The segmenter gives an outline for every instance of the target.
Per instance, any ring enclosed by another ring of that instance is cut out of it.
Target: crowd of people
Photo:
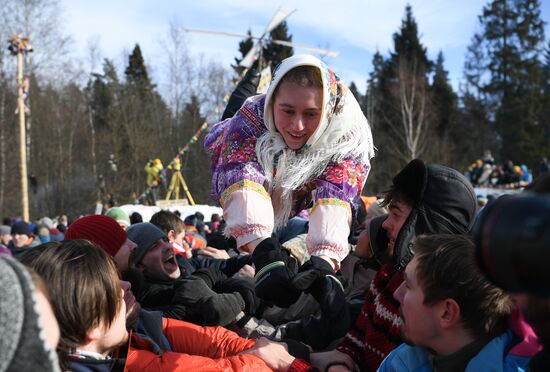
[[[486,150],[483,157],[477,160],[469,166],[466,175],[474,186],[481,187],[491,187],[517,189],[523,188],[529,185],[533,180],[533,172],[524,164],[518,165],[514,165],[513,161],[509,160],[503,164],[496,164],[490,150]],[[550,171],[547,159],[543,158],[538,166],[535,170],[537,175],[546,174]]]
[[[235,91],[222,119],[209,133],[204,143],[212,156],[212,196],[223,207],[223,217],[214,214],[208,222],[201,213],[184,216],[162,209],[145,222],[136,212],[130,216],[121,208],[113,207],[102,214],[81,216],[68,223],[66,216],[39,219],[34,223],[7,219],[0,228],[0,371],[187,371],[417,371],[548,370],[550,362],[545,345],[548,327],[539,314],[546,312],[545,292],[537,291],[539,318],[531,306],[535,301],[506,292],[492,276],[500,271],[479,262],[480,244],[471,237],[481,221],[494,220],[480,209],[471,182],[463,174],[447,166],[413,159],[388,181],[388,190],[378,200],[361,196],[374,152],[371,130],[353,95],[322,62],[311,56],[293,56],[279,65],[266,95],[253,95],[256,76],[252,68]],[[536,245],[550,230],[548,218],[523,230],[524,246]],[[540,195],[540,207],[549,204],[550,177],[543,175],[530,184],[531,192]],[[494,214],[503,213],[490,205],[486,207]]]

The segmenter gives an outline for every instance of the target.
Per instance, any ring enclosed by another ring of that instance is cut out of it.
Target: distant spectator
[[[104,214],[112,218],[125,230],[129,227],[131,223],[128,215],[122,208],[116,207],[112,207]]]
[[[493,165],[495,162],[495,160],[493,156],[492,155],[491,150],[487,149],[486,149],[482,158],[483,163]]]
[[[198,211],[194,213],[197,218],[195,225],[199,234],[203,237],[206,238],[206,227],[204,221],[204,215],[200,212]]]
[[[49,228],[44,224],[38,224],[36,228],[36,235],[38,239],[39,239],[41,243],[47,243],[51,241],[50,232]]]
[[[52,242],[56,242],[61,241],[64,239],[64,233],[63,233],[57,228],[54,228],[50,229],[50,237]]]
[[[131,225],[143,222],[143,219],[141,214],[137,212],[134,212],[130,215],[129,220],[130,218],[130,223]]]
[[[41,244],[40,240],[36,239],[30,224],[24,221],[18,221],[12,225],[11,230],[12,240],[9,244],[8,248],[12,251],[12,254],[16,257],[22,253],[27,249]]]
[[[11,251],[8,247],[9,244],[12,239],[11,232],[11,227],[9,226],[4,225],[0,226],[0,254],[12,256]]]
[[[185,240],[191,249],[195,250],[205,248],[207,245],[206,239],[199,233],[197,226],[199,224],[199,220],[196,215],[191,215],[186,217],[184,221],[186,233],[185,236]]]
[[[185,225],[181,219],[174,213],[166,210],[161,210],[153,215],[149,221],[163,231],[167,236],[173,248],[176,255],[181,255],[188,259],[192,258],[192,251],[185,239],[186,231]]]
[[[212,234],[213,233],[217,231],[221,222],[221,218],[219,214],[215,213],[211,215],[210,229]]]
[[[8,247],[8,246],[12,239],[11,232],[11,227],[7,225],[1,225],[0,228],[0,244],[6,247]]]
[[[59,217],[57,228],[60,232],[64,234],[66,232],[68,225],[68,220],[67,215],[63,214]]]

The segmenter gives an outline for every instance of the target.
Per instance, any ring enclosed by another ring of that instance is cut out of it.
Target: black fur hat
[[[425,164],[421,159],[414,159],[403,168],[393,179],[393,188],[403,194],[413,204],[411,213],[400,231],[395,243],[394,260],[397,270],[403,270],[414,254],[412,248],[415,237],[421,234],[463,234],[470,231],[474,222],[476,211],[476,198],[475,193],[469,181],[460,173],[454,169],[438,164]],[[385,247],[379,247],[384,241],[385,232],[380,230],[382,220],[371,227],[371,244],[375,243],[372,250],[380,252],[385,251]]]

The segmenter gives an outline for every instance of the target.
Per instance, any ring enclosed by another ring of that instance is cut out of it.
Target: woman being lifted
[[[253,254],[256,271],[257,294],[281,306],[289,306],[299,295],[291,284],[295,268],[272,235],[274,231],[285,229],[289,219],[305,209],[309,209],[309,229],[306,241],[307,249],[312,258],[305,266],[327,272],[338,269],[341,261],[348,253],[348,238],[353,216],[360,201],[360,195],[370,168],[370,160],[374,154],[371,131],[366,118],[352,93],[322,61],[310,55],[297,55],[284,60],[278,67],[266,94],[250,97],[234,116],[215,125],[205,139],[205,148],[212,153],[212,196],[223,208],[227,234],[236,238],[238,249]]]

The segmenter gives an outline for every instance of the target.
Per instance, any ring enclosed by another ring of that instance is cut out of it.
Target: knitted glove
[[[280,307],[286,308],[296,302],[301,292],[292,285],[291,281],[296,271],[296,262],[292,259],[287,251],[281,248],[281,245],[276,238],[267,238],[260,243],[253,252],[252,258],[256,268],[256,285],[255,289],[257,296],[268,302],[272,303]]]

